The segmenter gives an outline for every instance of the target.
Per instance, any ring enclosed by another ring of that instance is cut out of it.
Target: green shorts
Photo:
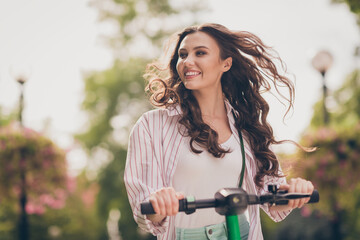
[[[226,240],[228,239],[227,234],[228,236],[227,232],[226,223],[225,222],[221,223],[198,228],[176,228],[176,240],[185,240],[189,239],[194,240]],[[248,239],[249,229],[249,224],[244,214],[238,216],[239,221],[241,240],[246,240]]]

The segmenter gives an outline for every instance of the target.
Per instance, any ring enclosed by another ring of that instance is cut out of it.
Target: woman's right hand
[[[172,216],[177,214],[179,209],[179,200],[184,198],[183,194],[175,191],[172,187],[165,187],[167,188],[162,188],[151,194],[149,200],[156,214],[148,215],[147,216],[148,219],[153,222],[161,222],[167,216]]]

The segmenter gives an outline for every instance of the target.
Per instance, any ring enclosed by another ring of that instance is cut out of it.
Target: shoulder
[[[151,110],[144,113],[142,115],[138,120],[135,125],[134,127],[138,127],[153,128],[154,126],[161,127],[175,121],[167,121],[170,119],[175,118],[179,118],[181,115],[181,111],[180,106],[176,105],[168,108],[160,108]]]
[[[176,106],[172,106],[167,108],[162,108],[154,109],[144,113],[140,118],[141,121],[141,119],[152,120],[157,120],[165,118],[181,116],[181,110],[179,106],[177,104]]]

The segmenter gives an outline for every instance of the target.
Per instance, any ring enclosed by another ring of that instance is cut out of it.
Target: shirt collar
[[[166,109],[168,113],[169,116],[176,116],[182,114],[182,110],[181,109],[180,104],[176,104],[175,106],[171,106]],[[231,112],[235,109],[231,106],[231,105],[227,99],[224,100],[226,110],[227,112],[227,117],[232,116]]]

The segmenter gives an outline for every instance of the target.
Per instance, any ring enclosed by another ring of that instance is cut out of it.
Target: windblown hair
[[[294,85],[287,77],[280,75],[273,60],[278,60],[283,68],[282,60],[274,54],[269,54],[274,51],[253,34],[245,31],[231,31],[220,24],[204,24],[199,26],[188,27],[176,35],[174,48],[166,50],[172,55],[165,66],[161,66],[159,62],[154,62],[148,65],[145,76],[149,81],[147,88],[150,94],[150,100],[155,107],[169,107],[179,104],[182,110],[182,114],[179,121],[187,130],[187,134],[190,138],[190,146],[192,151],[196,153],[203,152],[194,146],[195,143],[218,158],[223,157],[227,152],[218,143],[218,133],[203,121],[200,108],[191,91],[185,88],[176,69],[178,58],[178,50],[182,41],[187,35],[197,32],[203,32],[215,39],[220,49],[220,56],[222,60],[232,56],[232,66],[229,71],[223,73],[221,80],[222,89],[225,96],[229,102],[238,113],[235,121],[236,129],[245,131],[256,158],[257,172],[254,181],[259,188],[263,185],[263,179],[265,175],[279,177],[279,164],[276,156],[270,148],[270,144],[278,144],[284,142],[275,140],[272,128],[267,121],[269,106],[261,94],[268,91],[273,87],[276,91],[288,104],[287,114],[293,106],[294,94]],[[280,91],[281,86],[288,90],[288,97],[284,96]]]

